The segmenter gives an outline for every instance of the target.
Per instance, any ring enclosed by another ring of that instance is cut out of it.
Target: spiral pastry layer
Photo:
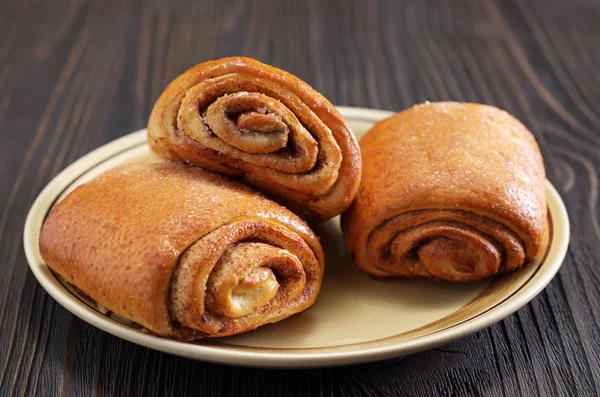
[[[112,169],[76,189],[52,209],[43,226],[40,239],[40,249],[43,257],[50,268],[109,310],[141,325],[154,333],[182,340],[238,334],[288,317],[309,307],[318,296],[323,272],[323,252],[317,238],[303,221],[291,212],[249,188],[219,175],[180,163],[160,163],[128,165]]]
[[[531,133],[517,120],[505,112],[490,106],[447,102],[418,105],[378,123],[360,141],[363,158],[363,179],[356,200],[342,218],[342,227],[349,250],[360,268],[377,277],[426,277],[457,281],[475,280],[516,269],[540,256],[548,234],[545,186],[545,174],[542,157]]]
[[[311,218],[326,219],[339,214],[347,208],[355,196],[360,179],[361,165],[359,148],[351,130],[335,107],[305,82],[286,72],[248,58],[235,57],[202,63],[190,69],[174,80],[165,90],[156,102],[148,123],[149,144],[154,151],[167,159],[187,162],[220,173],[237,177],[275,198],[303,216]]]

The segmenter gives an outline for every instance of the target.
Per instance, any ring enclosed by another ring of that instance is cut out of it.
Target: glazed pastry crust
[[[220,173],[237,177],[274,198],[305,218],[326,219],[339,214],[349,207],[356,194],[361,176],[360,150],[352,131],[339,112],[329,101],[307,84],[291,74],[249,58],[233,57],[202,63],[188,70],[173,81],[165,90],[155,104],[148,123],[148,140],[152,149],[166,159],[187,162]]]
[[[540,152],[533,136],[524,125],[508,113],[487,105],[447,102],[417,105],[378,123],[360,141],[363,158],[363,178],[356,200],[342,218],[343,229],[348,247],[359,267],[376,276],[421,276],[463,281],[481,278],[500,272],[514,269],[539,257],[547,237],[547,222],[544,167]]]
[[[199,168],[171,162],[120,166],[108,171],[89,182],[78,187],[52,209],[44,223],[40,239],[41,254],[51,269],[111,311],[135,322],[157,334],[185,340],[208,336],[223,336],[248,331],[266,323],[278,321],[310,306],[319,294],[324,262],[322,249],[317,238],[304,222],[290,211],[243,185]],[[228,268],[226,281],[218,272]]]

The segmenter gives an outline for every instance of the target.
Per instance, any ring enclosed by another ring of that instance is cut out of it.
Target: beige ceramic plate
[[[43,262],[38,249],[39,232],[44,218],[53,204],[77,185],[116,165],[142,161],[156,161],[146,143],[145,131],[138,131],[108,144],[83,157],[58,175],[41,193],[30,210],[24,232],[24,246],[32,272],[49,294],[68,310],[88,323],[123,339],[158,350],[200,360],[239,365],[269,367],[313,367],[360,363],[404,355],[431,348],[465,336],[497,322],[520,308],[542,291],[559,269],[568,246],[569,228],[567,214],[559,196],[551,184],[546,183],[552,234],[544,260],[513,273],[490,280],[464,284],[453,284],[420,280],[374,281],[354,266],[344,246],[338,217],[315,229],[326,251],[326,271],[321,295],[313,307],[280,323],[265,326],[244,335],[189,343],[175,341],[146,334],[133,324],[108,313],[104,309],[59,280]],[[385,111],[354,108],[339,108],[359,138],[376,122],[393,114]]]

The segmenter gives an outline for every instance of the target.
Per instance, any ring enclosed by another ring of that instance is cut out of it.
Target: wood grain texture
[[[594,396],[600,393],[600,221],[599,216],[600,110],[600,1],[471,0],[270,1],[266,0],[86,1],[0,0],[0,192],[0,392],[2,396],[190,395],[291,396],[571,395]],[[559,190],[571,217],[571,244],[562,270],[542,294],[517,313],[479,333],[431,351],[374,364],[340,368],[293,371],[234,368],[186,360],[140,347],[93,328],[67,312],[45,293],[28,269],[21,238],[25,216],[36,195],[53,176],[80,156],[109,141],[145,126],[152,104],[169,81],[199,61],[232,55],[250,56],[292,72],[315,87],[335,104],[399,110],[418,102],[444,100],[484,102],[507,110],[525,123],[536,136],[544,156],[549,179]]]

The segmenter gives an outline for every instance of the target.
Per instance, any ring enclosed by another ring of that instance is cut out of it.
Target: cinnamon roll
[[[182,340],[238,334],[288,317],[309,307],[317,298],[322,280],[324,261],[322,249],[317,238],[304,222],[291,212],[249,188],[219,175],[180,163],[160,163],[127,165],[110,170],[76,189],[54,207],[43,224],[40,240],[41,254],[50,268],[103,306],[117,314],[141,325],[153,333]]]
[[[545,172],[541,154],[533,136],[524,125],[506,112],[487,105],[446,102],[417,105],[378,123],[362,139],[360,144],[363,155],[363,178],[356,200],[342,218],[342,227],[348,247],[359,267],[372,275],[382,277],[426,277],[457,281],[475,280],[516,269],[540,257],[547,238],[547,213],[545,189]]]
[[[220,173],[236,177],[276,199],[304,217],[326,219],[341,213],[349,206],[356,194],[361,174],[361,163],[358,145],[350,128],[336,109],[329,101],[300,79],[284,71],[248,58],[234,57],[202,63],[190,69],[175,79],[165,90],[155,104],[148,123],[148,140],[152,149],[166,159],[186,162]]]

